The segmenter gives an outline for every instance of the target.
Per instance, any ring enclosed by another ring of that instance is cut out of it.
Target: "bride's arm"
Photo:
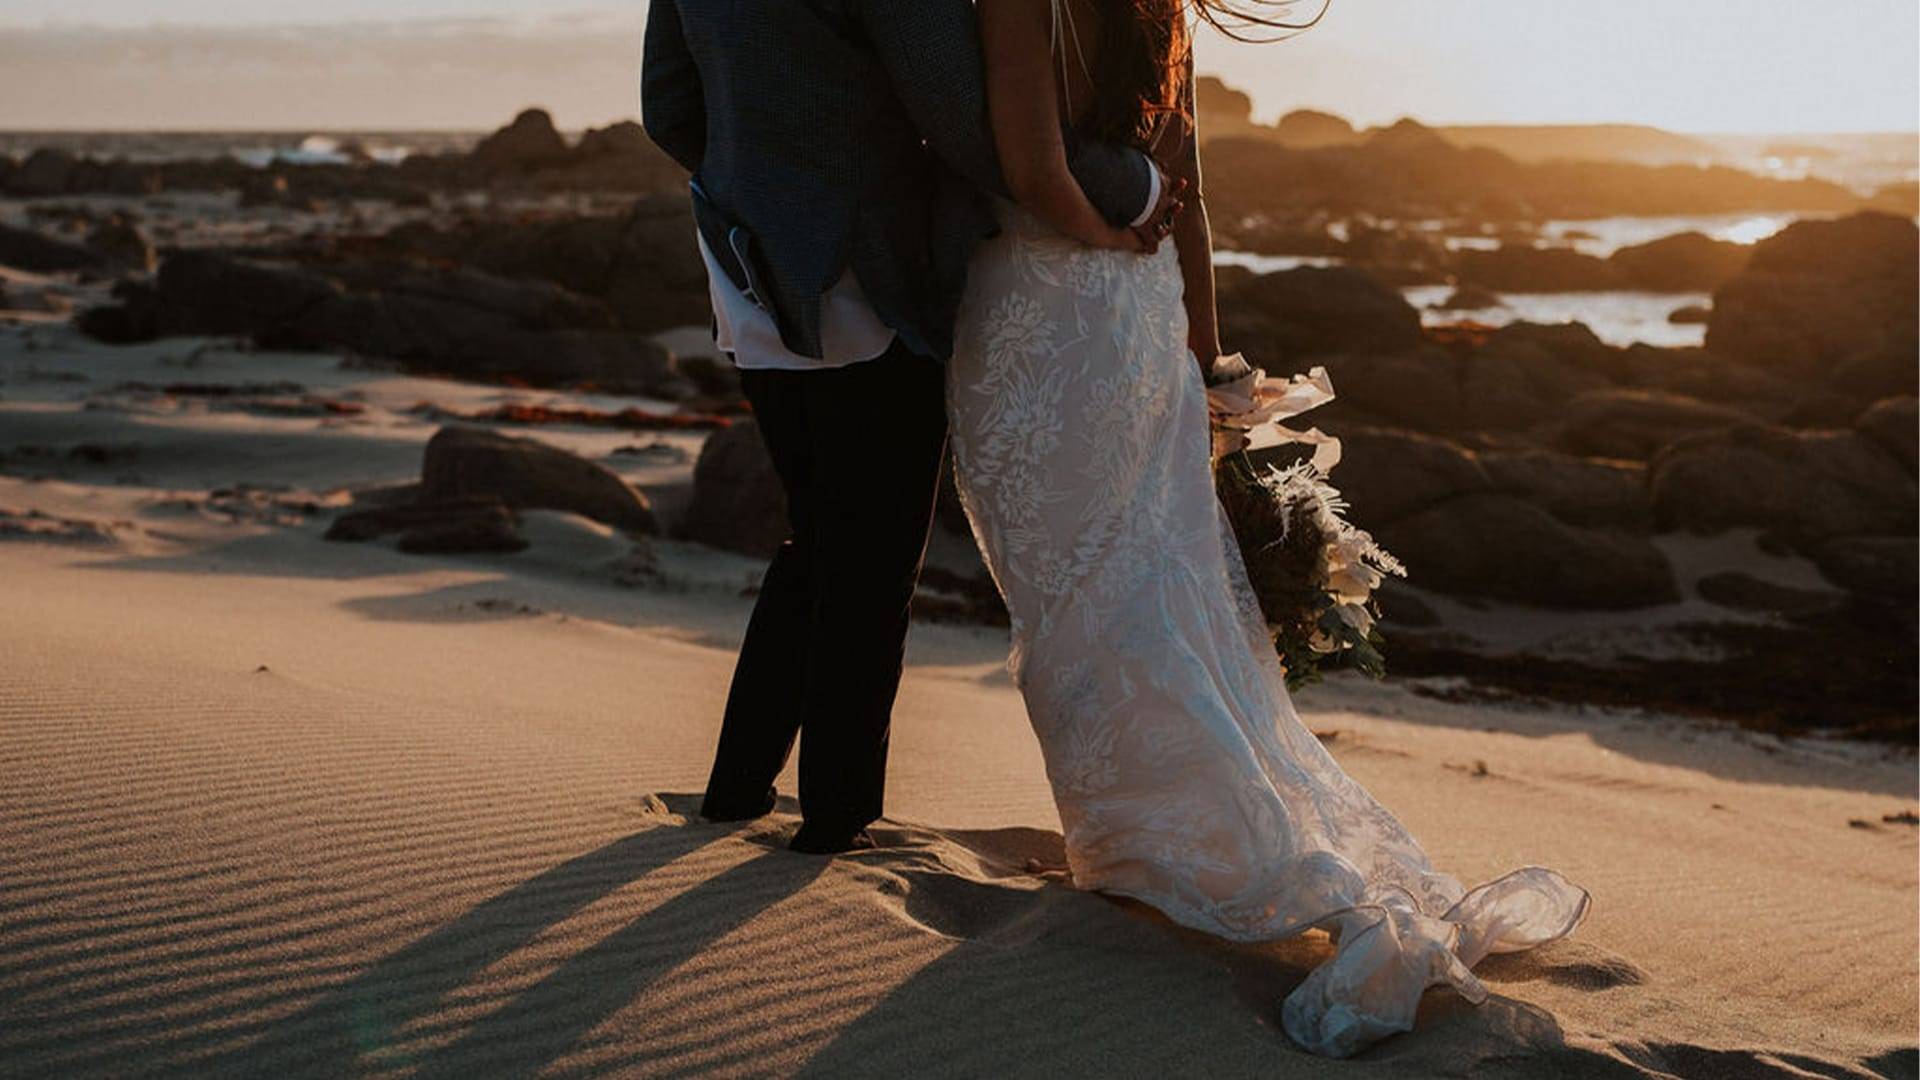
[[[1184,283],[1184,302],[1189,322],[1189,344],[1205,373],[1221,352],[1218,323],[1210,226],[1202,185],[1192,59],[1189,55],[1184,81],[1183,100],[1189,124],[1169,124],[1154,151],[1172,181],[1186,181],[1185,210],[1177,218],[1171,235],[1176,244]]]
[[[978,9],[987,77],[988,104],[995,143],[1009,192],[1024,208],[1061,233],[1094,247],[1136,251],[1144,250],[1140,238],[1130,230],[1110,225],[1088,198],[1070,171],[1058,107],[1047,5],[1029,0],[979,0]]]

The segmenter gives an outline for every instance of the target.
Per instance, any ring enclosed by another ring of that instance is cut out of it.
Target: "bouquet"
[[[1372,594],[1387,574],[1405,577],[1404,567],[1365,532],[1344,519],[1347,504],[1328,477],[1340,459],[1340,441],[1313,428],[1301,431],[1281,423],[1335,398],[1324,367],[1287,380],[1273,379],[1236,354],[1216,360],[1207,377],[1217,491],[1233,528],[1252,585],[1291,689],[1319,680],[1324,662],[1340,662],[1377,678],[1384,674],[1383,640],[1376,627],[1378,609]],[[1312,447],[1311,457],[1288,467],[1256,465],[1249,452],[1289,444]]]

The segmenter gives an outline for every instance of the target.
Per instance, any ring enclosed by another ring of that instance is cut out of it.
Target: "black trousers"
[[[943,365],[896,345],[885,356],[841,368],[811,371],[744,370],[741,380],[787,497],[791,532],[767,571],[737,663],[703,811],[715,817],[745,817],[772,806],[772,783],[800,738],[799,794],[806,823],[827,832],[852,832],[881,816],[891,710],[901,674],[910,602],[924,558],[946,440]]]

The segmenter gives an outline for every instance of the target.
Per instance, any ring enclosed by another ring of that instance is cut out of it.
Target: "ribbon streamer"
[[[1293,444],[1313,446],[1311,465],[1324,476],[1331,472],[1341,459],[1341,442],[1315,427],[1300,431],[1281,422],[1331,402],[1336,396],[1326,370],[1318,365],[1305,374],[1282,381],[1251,365],[1240,352],[1216,359],[1206,379],[1208,403],[1213,425],[1213,448],[1216,461],[1230,453]]]

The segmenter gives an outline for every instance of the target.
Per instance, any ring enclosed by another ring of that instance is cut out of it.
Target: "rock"
[[[440,429],[427,444],[421,484],[426,499],[492,497],[516,509],[535,508],[575,513],[639,536],[656,532],[655,518],[646,497],[606,468],[558,448],[530,439],[511,437],[478,427],[451,426]]]
[[[1502,306],[1502,300],[1498,294],[1488,289],[1471,284],[1457,286],[1448,298],[1429,306],[1435,310],[1451,311],[1464,310],[1484,310]]]
[[[158,264],[154,246],[135,221],[123,214],[115,213],[100,222],[88,235],[85,246],[122,266],[144,273],[152,272]]]
[[[396,506],[379,507],[345,513],[335,519],[324,538],[331,541],[354,542],[370,540],[396,532],[400,534],[399,549],[411,553],[518,552],[529,545],[518,531],[519,519],[512,509],[498,499],[482,497],[444,499]]]
[[[1333,472],[1333,482],[1350,502],[1351,518],[1367,529],[1391,522],[1462,494],[1488,491],[1494,484],[1477,456],[1452,442],[1404,431],[1375,428],[1342,429],[1342,460]],[[1254,455],[1257,464],[1272,456],[1272,451]]]
[[[523,111],[508,125],[481,141],[472,152],[470,160],[475,166],[492,171],[524,171],[562,162],[568,155],[567,143],[554,126],[551,115],[543,109],[534,108]]]
[[[588,130],[582,137],[580,142],[573,150],[574,157],[583,159],[606,158],[650,157],[656,148],[640,124],[631,121],[622,121],[605,128]]]
[[[707,326],[711,311],[705,268],[696,246],[687,241],[693,230],[689,199],[677,195],[639,200],[627,214],[534,223],[482,222],[443,232],[426,226],[404,226],[383,240],[400,256],[457,262],[498,276],[542,279],[605,303],[623,329],[651,334],[687,325]]]
[[[1715,240],[1697,231],[1688,231],[1615,251],[1609,259],[1625,287],[1656,292],[1712,291],[1745,269],[1753,250],[1750,246]]]
[[[1454,595],[1551,608],[1582,609],[1630,609],[1677,601],[1679,593],[1666,557],[1644,537],[1570,526],[1524,498],[1490,492],[1463,494],[1373,530],[1380,542],[1407,565],[1411,580],[1426,589]]]
[[[1682,305],[1669,313],[1668,322],[1674,325],[1705,325],[1710,321],[1712,312],[1710,307],[1701,305]]]
[[[0,224],[0,265],[33,273],[100,273],[111,269],[108,261],[98,253],[81,246],[52,238],[34,230]]]
[[[182,335],[229,336],[269,336],[282,326],[289,325],[343,295],[339,286],[315,274],[228,258],[211,252],[182,251],[171,254],[161,265],[152,290],[119,289],[115,292],[151,326],[151,337]]]
[[[1742,411],[1660,391],[1611,389],[1582,394],[1567,405],[1552,444],[1562,451],[1581,456],[1644,461],[1686,435],[1751,423],[1755,419]]]
[[[1650,464],[1652,501],[1658,526],[1707,533],[1739,528],[1767,529],[1801,550],[1819,541],[1838,536],[1912,534],[1920,507],[1913,475],[1901,461],[1874,442],[1850,431],[1795,432],[1761,425],[1748,425],[1686,437],[1659,454]]]
[[[1215,76],[1205,75],[1197,77],[1194,84],[1195,108],[1200,121],[1200,130],[1214,134],[1243,134],[1252,126],[1252,99],[1246,94],[1231,87]]]
[[[677,533],[682,538],[749,555],[769,558],[789,536],[785,495],[755,422],[743,420],[713,434],[704,444],[694,469],[694,493]]]
[[[1920,454],[1920,400],[1910,396],[1881,400],[1863,412],[1853,423],[1855,430],[1890,453],[1905,465],[1909,473],[1915,472]]]
[[[1714,605],[1731,610],[1766,613],[1789,618],[1802,618],[1831,611],[1839,606],[1840,597],[1832,593],[1793,587],[1765,581],[1739,571],[1723,571],[1706,576],[1697,582],[1696,589],[1701,598]]]
[[[1839,220],[1802,220],[1757,245],[1746,270],[1717,290],[1707,337],[1709,350],[1798,379],[1815,380],[1849,360],[1884,349],[1904,360],[1905,383],[1913,384],[1920,347],[1920,262],[1914,257],[1920,234],[1911,220],[1865,211]]]
[[[1540,451],[1486,452],[1478,456],[1494,490],[1522,497],[1571,525],[1645,532],[1652,526],[1646,467],[1637,463],[1568,456]]]
[[[1361,421],[1431,433],[1450,434],[1471,430],[1465,419],[1467,405],[1462,390],[1462,362],[1458,356],[1436,347],[1383,355],[1330,357],[1323,360],[1339,398],[1331,405],[1309,415],[1311,422],[1337,430],[1358,417]],[[1286,368],[1303,371],[1309,363],[1298,360]]]
[[[1496,331],[1483,346],[1466,354],[1461,363],[1462,423],[1475,430],[1492,431],[1528,429],[1544,425],[1560,416],[1570,401],[1583,394],[1611,387],[1611,379],[1602,371],[1613,364],[1612,350],[1600,343],[1584,325],[1576,323],[1553,326],[1521,323]]]
[[[1361,272],[1344,268],[1304,268],[1263,275],[1236,289],[1222,306],[1226,333],[1234,348],[1247,350],[1256,362],[1275,372],[1298,369],[1296,358],[1330,354],[1392,353],[1418,347],[1423,340],[1419,313],[1395,290]]]
[[[1462,281],[1502,292],[1535,293],[1601,291],[1622,288],[1620,271],[1607,260],[1568,249],[1503,246],[1495,251],[1469,250],[1455,253],[1455,270]]]
[[[1349,121],[1336,115],[1314,110],[1301,109],[1292,111],[1281,117],[1275,128],[1276,138],[1289,147],[1301,149],[1330,146],[1346,146],[1358,143],[1361,137]]]
[[[8,179],[7,191],[11,194],[29,198],[66,194],[74,189],[77,175],[81,169],[81,160],[69,152],[58,148],[44,147],[33,151]]]
[[[736,400],[743,396],[739,371],[735,365],[724,358],[702,355],[677,357],[677,362],[680,373],[690,379],[701,395],[722,400]]]
[[[1912,612],[1920,586],[1920,542],[1910,533],[1906,535],[1838,537],[1817,545],[1812,554],[1817,566],[1828,580],[1854,594],[1882,599]]]

